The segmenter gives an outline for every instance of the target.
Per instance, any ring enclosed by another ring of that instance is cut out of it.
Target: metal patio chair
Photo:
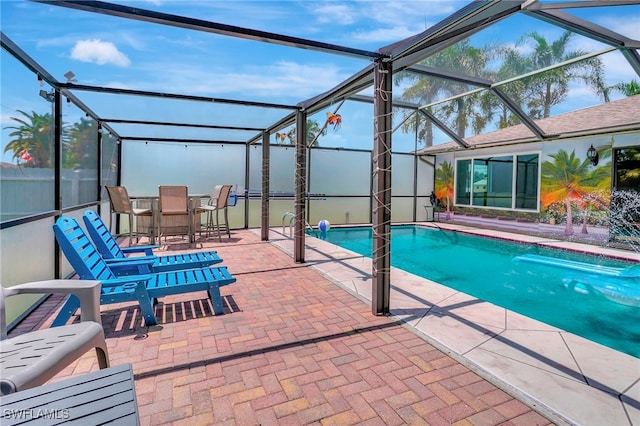
[[[134,233],[134,217],[145,217],[149,219],[149,232],[142,234],[148,237],[152,244],[155,240],[154,229],[154,217],[152,208],[138,208],[134,206],[130,199],[127,191],[124,186],[105,186],[109,196],[111,209],[109,221],[109,230],[112,231],[112,219],[113,215],[127,215],[129,224],[129,246],[134,236],[135,236],[138,243],[140,234],[136,225],[136,230]]]

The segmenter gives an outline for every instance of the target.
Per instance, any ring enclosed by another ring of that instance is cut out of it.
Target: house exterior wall
[[[573,217],[574,221],[583,219],[586,212],[588,223],[595,225],[607,224],[608,216],[612,175],[612,148],[633,147],[640,147],[640,132],[629,132],[559,140],[484,147],[436,154],[436,177],[434,183],[441,208],[446,211],[448,194],[450,210],[470,214],[488,214],[498,216],[520,217],[543,222],[555,221],[567,222],[567,208]],[[536,209],[503,208],[491,206],[477,206],[456,202],[456,193],[458,173],[457,167],[460,160],[528,154],[535,153],[539,154],[538,169],[538,201]],[[587,151],[592,144],[599,154],[599,161],[597,165],[592,165],[587,158]],[[449,168],[453,168],[453,174],[442,172]],[[453,178],[453,182],[447,182],[447,178]]]

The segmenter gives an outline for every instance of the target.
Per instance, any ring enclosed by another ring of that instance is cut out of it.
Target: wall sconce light
[[[593,166],[597,166],[599,159],[599,155],[596,149],[595,149],[592,144],[587,151],[587,157],[590,161]]]
[[[44,82],[42,76],[39,74],[37,74],[37,78],[38,84],[41,88],[44,84]]]

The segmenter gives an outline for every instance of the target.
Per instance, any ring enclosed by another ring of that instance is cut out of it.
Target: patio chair
[[[129,246],[134,236],[135,236],[138,243],[140,234],[136,222],[136,230],[134,233],[134,217],[145,217],[149,219],[149,231],[143,234],[153,243],[155,241],[154,230],[154,217],[152,208],[138,208],[134,207],[124,186],[105,186],[109,196],[111,210],[109,222],[109,229],[111,232],[112,226],[112,219],[113,215],[127,215],[129,223]]]
[[[100,370],[109,367],[108,352],[103,328],[101,324],[99,300],[100,288],[100,281],[70,280],[51,280],[45,281],[25,283],[6,288],[0,286],[0,396],[42,385],[87,352],[95,348]],[[72,294],[74,299],[78,300],[81,307],[81,322],[74,324],[28,332],[7,338],[5,310],[5,298],[20,294],[47,294],[49,293],[61,293]]]
[[[159,201],[158,205],[159,215],[159,232],[158,230],[159,240],[164,235],[166,240],[166,235],[184,235],[182,229],[186,228],[190,244],[193,240],[192,233],[192,213],[189,204],[188,186],[171,186],[161,185],[159,188]]]
[[[147,326],[158,324],[154,313],[153,302],[159,297],[198,291],[208,291],[212,304],[214,313],[218,315],[223,314],[223,303],[219,287],[236,282],[235,278],[231,276],[226,267],[210,267],[143,275],[116,276],[109,265],[104,261],[83,230],[75,219],[61,216],[53,226],[55,236],[63,253],[80,278],[98,280],[102,281],[100,304],[105,304],[137,301]],[[69,298],[54,321],[54,325],[65,324],[78,307],[75,298]]]
[[[199,206],[195,213],[198,214],[206,213],[206,224],[204,229],[207,231],[207,237],[210,230],[211,231],[216,232],[220,241],[222,241],[221,235],[221,231],[226,232],[230,239],[230,232],[228,222],[228,205],[229,195],[234,185],[216,185],[213,193],[207,205]],[[224,214],[224,221],[221,225],[219,214],[222,210]]]
[[[95,246],[107,264],[111,266],[113,271],[116,275],[133,274],[142,274],[164,272],[175,270],[201,268],[222,262],[216,251],[206,251],[182,254],[157,256],[152,250],[159,247],[156,245],[134,246],[121,248],[100,217],[94,210],[86,210],[82,217],[89,235]],[[145,253],[142,255],[126,257],[134,253]],[[117,269],[112,266],[117,266]]]

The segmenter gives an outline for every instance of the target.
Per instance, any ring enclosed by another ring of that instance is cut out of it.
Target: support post
[[[53,131],[51,143],[55,146],[53,154],[54,160],[53,169],[54,167],[54,207],[56,214],[55,221],[61,214],[64,205],[62,197],[62,158],[63,154],[61,133],[63,124],[62,115],[62,98],[59,90],[55,90],[54,94],[54,98],[52,106]],[[54,266],[54,273],[56,278],[61,278],[63,257],[60,247],[56,239],[54,239],[54,249],[57,254]]]
[[[270,219],[269,215],[270,171],[270,134],[265,131],[262,135],[262,180],[261,203],[261,241],[269,241],[269,225]],[[249,203],[248,192],[247,193],[247,204]]]
[[[373,261],[372,272],[372,311],[374,315],[389,315],[390,301],[390,272],[391,246],[390,241],[391,233],[391,162],[392,128],[392,63],[378,60],[374,69],[374,140],[372,168],[373,202],[372,208],[373,248],[372,257]]]
[[[307,151],[306,138],[307,128],[306,123],[307,115],[305,111],[298,110],[296,114],[296,137],[295,160],[295,195],[294,206],[295,212],[294,235],[294,261],[297,263],[304,263],[305,226],[306,220],[305,208],[306,204],[306,149]]]

